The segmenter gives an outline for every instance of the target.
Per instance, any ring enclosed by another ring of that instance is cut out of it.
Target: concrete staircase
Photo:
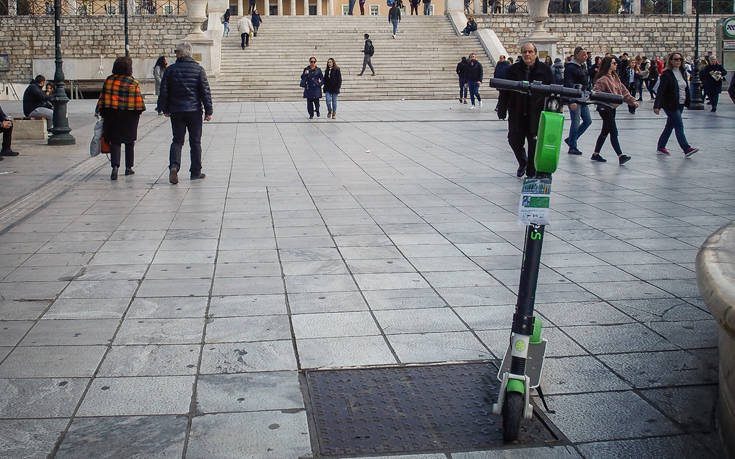
[[[328,57],[334,58],[341,69],[343,79],[340,100],[451,99],[457,97],[458,89],[455,67],[461,56],[475,52],[484,68],[485,81],[491,76],[493,69],[477,38],[457,36],[446,16],[405,16],[399,25],[397,39],[391,38],[392,27],[385,16],[269,16],[264,18],[257,37],[251,38],[250,46],[241,51],[236,18],[231,19],[231,35],[223,39],[221,74],[210,82],[214,100],[219,102],[236,101],[290,101],[302,99],[303,90],[299,85],[301,73],[310,56],[317,56],[319,66],[324,71]],[[376,51],[372,60],[377,76],[371,77],[369,67],[361,78],[357,76],[362,67],[363,33],[369,33]],[[491,89],[485,85],[481,92],[490,96]]]

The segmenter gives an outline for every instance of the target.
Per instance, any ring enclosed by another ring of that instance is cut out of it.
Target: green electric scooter
[[[546,96],[545,109],[541,114],[538,130],[535,157],[536,176],[524,179],[519,208],[519,221],[527,226],[516,309],[514,314],[509,345],[498,374],[501,385],[497,401],[493,406],[493,413],[503,416],[504,441],[514,441],[518,439],[522,420],[532,418],[533,406],[530,402],[530,390],[536,388],[548,412],[540,385],[547,340],[541,338],[541,321],[533,315],[545,224],[549,224],[549,209],[552,175],[557,168],[563,132],[564,116],[562,112],[563,104],[573,103],[606,105],[623,103],[622,96],[594,91],[589,92],[576,88],[567,88],[560,85],[548,85],[491,78],[489,86],[502,90],[513,91],[528,95]]]

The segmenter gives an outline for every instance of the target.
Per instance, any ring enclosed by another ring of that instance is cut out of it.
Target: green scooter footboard
[[[563,114],[555,112],[543,111],[539,122],[535,155],[535,167],[537,171],[552,174],[557,168],[560,150],[561,140],[563,133],[563,128],[564,118]]]

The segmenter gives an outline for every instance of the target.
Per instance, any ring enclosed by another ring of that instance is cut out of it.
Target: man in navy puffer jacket
[[[162,77],[158,102],[159,109],[167,116],[171,117],[173,140],[170,148],[169,179],[170,183],[174,184],[178,183],[178,171],[180,167],[182,149],[187,129],[189,133],[190,155],[191,159],[190,176],[192,180],[205,178],[205,174],[201,173],[201,158],[202,106],[204,110],[204,120],[208,121],[212,118],[213,110],[210,89],[205,71],[192,57],[191,43],[183,42],[175,47],[176,63],[168,66]]]

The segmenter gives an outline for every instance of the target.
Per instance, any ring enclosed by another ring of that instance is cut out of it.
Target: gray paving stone
[[[74,277],[74,280],[81,281],[104,281],[119,280],[138,281],[142,279],[146,273],[147,265],[99,265],[89,266],[83,267],[79,274]]]
[[[293,315],[292,319],[294,334],[297,339],[360,336],[377,335],[381,333],[376,325],[374,320],[369,312],[363,311],[359,312],[322,313],[310,314],[303,314]]]
[[[74,266],[83,265],[89,262],[92,257],[93,253],[65,253],[43,254],[39,253],[28,258],[23,264],[24,267],[41,266]]]
[[[288,296],[290,311],[294,314],[321,313],[330,312],[340,312],[363,311],[369,309],[360,292],[354,291],[352,292],[334,292],[312,293],[289,293]]]
[[[718,402],[718,391],[716,385],[705,385],[703,386],[667,388],[646,390],[641,391],[641,395],[672,419],[684,426],[686,432],[715,432],[716,407]]]
[[[214,374],[241,373],[259,371],[274,371],[297,370],[297,364],[292,340],[284,340],[282,341],[266,341],[260,342],[238,343],[208,344],[204,346],[200,370],[202,374]]]
[[[454,311],[468,324],[471,329],[476,330],[501,329],[510,329],[512,322],[512,318],[515,311],[515,305],[497,305],[493,306],[454,307]]]
[[[461,287],[441,288],[437,289],[438,293],[445,299],[450,306],[467,306],[515,304],[516,296],[504,287],[491,287]]]
[[[436,332],[461,331],[466,331],[467,328],[450,308],[432,308],[430,309],[393,310],[375,311],[374,313],[382,329],[385,334]]]
[[[284,294],[284,287],[282,277],[240,277],[238,278],[215,278],[212,294],[220,296],[225,295],[259,295],[280,294]]]
[[[477,338],[469,332],[445,332],[443,333],[409,334],[389,335],[388,339],[402,363],[413,363],[447,361],[488,359],[493,357]]]
[[[354,260],[366,260],[389,259],[403,258],[403,254],[395,247],[391,246],[366,246],[364,247],[340,247],[340,252],[348,262]]]
[[[701,321],[654,322],[647,324],[652,329],[662,335],[671,342],[685,349],[717,347],[718,327],[714,320],[705,320]]]
[[[77,404],[81,398],[89,379],[85,378],[26,379],[15,378],[11,379],[0,379],[0,413],[2,418],[10,419],[23,418],[46,418],[69,417],[73,414]]]
[[[540,304],[535,309],[558,326],[577,325],[612,324],[630,323],[635,321],[610,305],[610,304],[602,302],[588,303],[578,303],[562,303]]]
[[[158,280],[169,279],[211,279],[214,272],[214,265],[206,263],[199,263],[195,264],[154,264],[150,266],[145,276],[147,280],[152,279]]]
[[[387,289],[392,290],[399,289],[428,288],[429,286],[420,274],[416,273],[379,273],[375,274],[355,274],[355,280],[361,290],[382,290]]]
[[[510,449],[512,448],[487,451],[464,452],[460,453],[452,453],[452,459],[517,459],[530,458],[534,459],[555,458],[577,458],[582,456],[570,446],[554,446],[552,447],[529,447]],[[424,456],[417,456],[422,458]]]
[[[99,252],[89,261],[89,265],[106,265],[134,265],[149,264],[153,260],[154,252],[152,251],[127,251],[123,252]]]
[[[562,430],[571,441],[576,442],[609,440],[634,437],[677,434],[681,432],[679,428],[637,395],[631,391],[623,392],[608,392],[588,393],[569,395],[559,395],[546,397],[550,406],[565,405],[565,410],[556,410],[556,413],[547,413],[547,415],[556,426]],[[595,423],[588,423],[588,419],[596,419]],[[629,416],[632,411],[636,416]],[[604,416],[598,415],[605,412]]]
[[[183,414],[188,413],[192,395],[194,380],[194,376],[163,376],[159,377],[98,378],[93,381],[76,415],[83,416],[119,416],[142,415]]]
[[[304,457],[312,454],[306,415],[304,411],[294,412],[267,411],[251,413],[233,413],[205,415],[193,419],[187,451],[187,457],[259,457],[286,458]]]
[[[32,266],[30,267],[20,267],[10,272],[3,280],[3,282],[54,281],[66,281],[71,280],[84,270],[82,266]]]
[[[680,435],[651,438],[586,443],[579,446],[580,450],[585,457],[597,459],[616,459],[622,457],[698,457],[703,453],[702,446],[691,436]]]
[[[281,268],[279,264],[274,262],[266,263],[254,263],[218,263],[216,267],[215,276],[218,277],[244,277],[251,276],[255,277],[262,276],[281,276]]]
[[[623,282],[614,282],[580,283],[580,285],[604,300],[644,299],[653,298],[670,298],[672,295],[648,283],[641,281],[625,281]]]
[[[0,420],[0,450],[8,457],[46,457],[53,449],[56,441],[65,429],[69,419],[60,418],[55,419],[9,420]]]
[[[447,305],[445,301],[432,289],[401,289],[397,290],[362,291],[368,303],[373,310],[393,309],[408,309],[419,308],[442,307]]]
[[[594,354],[622,352],[649,351],[671,350],[677,348],[674,344],[640,324],[633,323],[629,324],[583,326],[576,326],[562,327],[565,332],[581,345]]]
[[[289,293],[332,292],[337,291],[350,291],[357,290],[355,283],[350,275],[342,274],[335,274],[333,275],[315,275],[293,276],[286,276],[286,288]]]
[[[544,361],[542,385],[544,393],[552,395],[556,394],[575,393],[583,392],[587,393],[605,391],[631,389],[630,385],[621,379],[591,356],[549,358]]]
[[[284,315],[237,317],[215,318],[210,320],[207,326],[205,341],[207,343],[240,342],[274,340],[281,340],[291,338],[291,334],[288,317]]]
[[[0,320],[37,320],[51,303],[50,301],[41,300],[37,301],[3,300],[0,300]],[[3,329],[1,325],[0,329]]]
[[[0,366],[0,377],[7,378],[16,378],[91,377],[95,372],[106,350],[105,346],[40,346],[38,347],[17,347]]]
[[[186,319],[148,319],[130,318],[123,321],[114,343],[116,345],[149,344],[192,344],[201,343],[204,324],[204,318],[196,319],[192,318]]]
[[[234,412],[276,410],[291,410],[304,408],[304,401],[299,384],[298,373],[294,372],[275,372],[210,375],[204,375],[199,378],[197,386],[197,397],[198,409],[205,414],[223,412]]]
[[[61,458],[74,457],[97,457],[101,458],[128,457],[141,457],[180,458],[183,452],[187,420],[180,416],[132,416],[128,417],[113,417],[75,418],[56,455]]]
[[[101,365],[98,376],[104,377],[127,376],[167,376],[192,375],[196,373],[199,351],[199,345],[130,345],[128,346],[112,346]]]
[[[693,272],[693,277],[688,279],[666,280],[650,280],[649,282],[653,285],[677,297],[686,297],[695,298],[700,296],[699,290],[696,279]]]
[[[317,274],[321,275],[326,274],[348,274],[347,268],[344,262],[340,260],[323,260],[321,261],[308,261],[304,262],[298,261],[283,261],[283,272],[286,276],[309,275]],[[277,275],[280,275],[280,271]]]
[[[696,276],[694,272],[675,264],[657,264],[653,265],[621,265],[619,268],[637,277],[642,280],[675,279],[692,279]]]
[[[244,295],[242,296],[228,296],[212,297],[210,302],[209,317],[255,316],[258,315],[264,315],[287,314],[285,295]]]
[[[8,300],[16,299],[25,301],[44,300],[53,300],[65,288],[68,282],[19,282],[5,283],[0,283],[0,298]]]
[[[676,351],[608,355],[598,356],[602,361],[629,382],[636,388],[663,387],[668,386],[694,384],[709,384],[717,381],[717,365],[712,362],[703,360],[699,355],[688,352],[676,350]]]
[[[477,265],[472,259],[460,256],[432,257],[427,256],[425,257],[414,257],[410,260],[412,265],[418,270],[423,272],[444,271],[464,271],[477,269]]]
[[[126,316],[128,318],[172,318],[176,319],[185,318],[200,318],[204,316],[207,305],[207,297],[165,297],[147,298],[139,297],[134,299],[130,307]]]
[[[37,346],[46,345],[53,346],[76,345],[105,345],[109,343],[119,323],[119,319],[100,319],[96,320],[76,319],[74,320],[42,320],[35,325],[21,342],[21,346]]]
[[[275,250],[231,250],[227,251],[219,250],[217,260],[218,264],[223,263],[278,263],[278,252]]]
[[[634,300],[627,300],[611,301],[610,303],[635,319],[643,322],[664,321],[706,320],[711,318],[711,314],[683,300],[675,298],[668,298],[666,299]]]
[[[302,368],[330,368],[352,366],[396,364],[397,363],[384,338],[380,336],[359,336],[355,337],[320,338],[312,339],[297,339],[297,348]]]
[[[110,319],[122,317],[130,302],[130,298],[110,298],[100,299],[86,298],[82,299],[78,298],[62,298],[56,300],[49,309],[43,316],[43,319]]]
[[[211,279],[180,279],[158,280],[150,280],[146,279],[141,282],[139,290],[137,292],[137,296],[144,297],[174,297],[205,296],[209,295],[211,284]]]
[[[341,260],[340,252],[335,248],[315,248],[311,249],[307,248],[292,248],[290,249],[280,249],[278,252],[280,255],[282,261],[309,261],[332,260]],[[396,254],[392,257],[401,256]],[[342,251],[344,255],[344,248]],[[345,258],[349,258],[346,255]]]

